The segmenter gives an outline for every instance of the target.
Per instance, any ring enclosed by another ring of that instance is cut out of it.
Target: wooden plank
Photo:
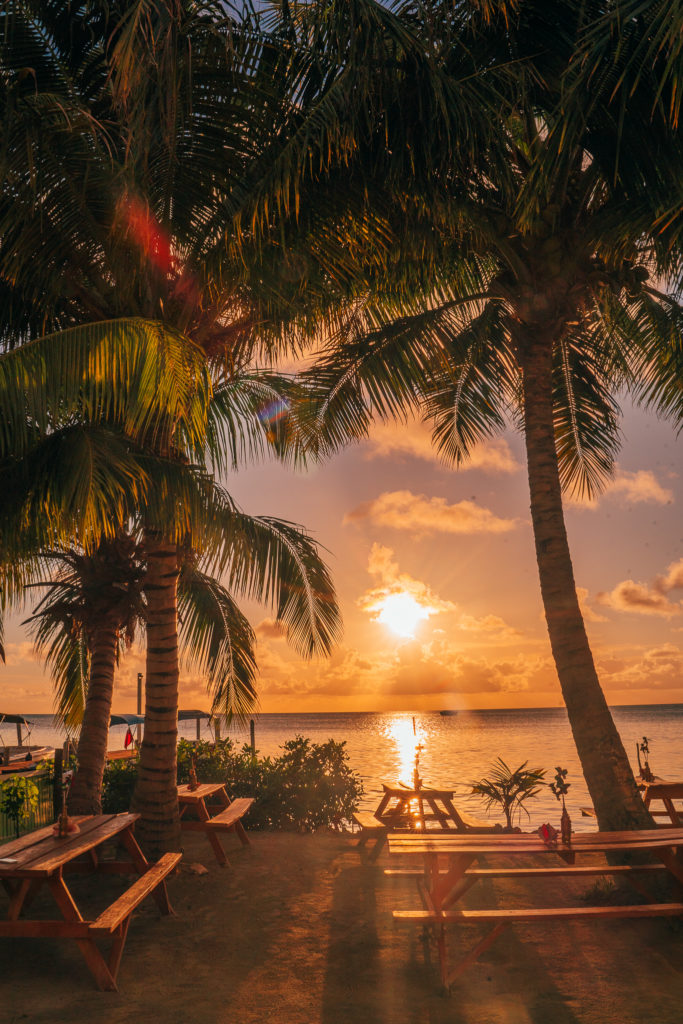
[[[454,790],[423,788],[419,790],[401,787],[393,787],[383,783],[382,785],[385,793],[391,796],[402,799],[411,799],[417,797],[418,793],[424,796],[432,796],[441,799],[445,798],[452,799],[454,795]]]
[[[377,833],[383,833],[388,831],[388,825],[380,821],[372,812],[353,812],[353,819],[363,831]]]
[[[182,858],[182,854],[177,852],[165,854],[142,875],[112,904],[90,925],[90,932],[95,933],[112,933],[125,919],[129,917],[139,904],[159,886],[171,871],[173,871]]]
[[[201,783],[195,790],[189,790],[189,784],[183,784],[178,786],[178,795],[179,801],[190,803],[198,802],[205,799],[221,790],[225,789],[224,783]]]
[[[520,868],[471,868],[466,870],[465,876],[479,878],[512,878],[517,877],[592,876],[659,871],[666,870],[665,864],[626,865],[598,865],[580,866],[568,865],[564,867]],[[388,876],[422,878],[425,872],[419,869],[401,868],[403,869],[385,869],[384,874]],[[443,875],[448,874],[448,869],[441,869],[438,874]]]
[[[0,938],[66,938],[73,939],[78,938],[87,939],[89,924],[85,921],[27,921],[21,920],[19,921],[0,921]]]
[[[617,833],[578,833],[573,835],[571,846],[567,847],[559,844],[549,848],[539,837],[532,834],[503,834],[487,837],[469,834],[436,834],[428,836],[418,836],[400,833],[389,835],[389,852],[422,855],[429,853],[451,854],[461,852],[480,854],[497,854],[579,853],[635,850],[660,849],[683,845],[683,829],[677,828],[651,829],[647,832]]]
[[[403,911],[399,910],[393,911],[394,919],[416,924],[478,921],[506,921],[510,923],[553,919],[562,920],[579,918],[600,919],[613,919],[661,916],[683,916],[683,903],[661,903],[653,904],[623,905],[619,906],[540,908],[482,909],[473,910],[463,909],[449,909],[441,911],[415,910]]]
[[[18,877],[46,876],[65,864],[88,852],[107,840],[128,828],[140,817],[136,814],[110,815],[74,818],[79,825],[80,831],[63,838],[55,836],[50,826],[46,835],[46,830],[40,830],[41,836],[21,850],[16,850],[10,855],[16,860],[13,865],[0,864],[0,874]]]
[[[205,825],[210,828],[230,828],[237,823],[247,812],[254,802],[254,798],[239,798],[232,801],[227,808],[208,820]]]

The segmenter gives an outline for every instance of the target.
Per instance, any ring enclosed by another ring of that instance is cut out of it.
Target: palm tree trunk
[[[601,829],[614,830],[653,827],[653,822],[639,795],[628,759],[599,682],[578,602],[563,513],[562,499],[554,432],[552,392],[552,347],[546,339],[539,339],[529,345],[523,361],[524,418],[532,519],[542,595],[552,651],[578,754]]]
[[[138,775],[133,798],[133,809],[141,814],[136,833],[146,853],[155,860],[164,852],[181,849],[177,793],[177,725],[179,670],[177,622],[177,596],[178,558],[176,545],[147,534],[147,572],[145,584],[147,603],[147,640],[145,724]]]
[[[115,622],[103,622],[93,636],[90,674],[78,747],[78,767],[74,775],[68,801],[69,811],[73,814],[100,814],[102,810],[101,797],[103,775],[108,743],[109,722],[111,709],[117,648],[117,633]]]

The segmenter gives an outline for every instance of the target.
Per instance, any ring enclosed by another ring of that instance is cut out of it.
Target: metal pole
[[[142,715],[142,681],[143,677],[142,673],[137,673],[137,714]],[[137,724],[137,746],[140,747],[141,743],[141,732],[142,728],[140,723]]]

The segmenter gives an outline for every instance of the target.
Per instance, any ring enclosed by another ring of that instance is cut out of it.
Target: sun
[[[389,594],[381,601],[381,609],[376,619],[389,627],[397,635],[405,637],[413,637],[417,627],[422,620],[428,618],[431,613],[430,609],[420,604],[408,592]]]

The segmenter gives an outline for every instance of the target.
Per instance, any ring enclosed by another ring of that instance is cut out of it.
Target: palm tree
[[[239,256],[228,226],[239,211],[252,208],[263,183],[253,164],[258,162],[277,183],[277,173],[262,152],[282,134],[291,110],[278,84],[290,64],[248,21],[242,29],[222,5],[157,2],[93,6],[66,19],[58,6],[17,5],[4,14],[2,59],[6,140],[1,167],[7,188],[1,207],[0,282],[11,297],[2,335],[10,345],[50,328],[61,331],[55,345],[64,370],[71,374],[71,350],[79,338],[104,354],[117,334],[138,323],[188,348],[178,353],[179,372],[199,354],[205,373],[186,377],[189,387],[182,412],[155,409],[133,439],[141,448],[173,463],[178,453],[201,462],[205,439],[222,441],[224,428],[208,418],[206,402],[211,389],[224,419],[240,421],[234,447],[212,452],[215,466],[232,465],[256,444],[279,447],[278,432],[255,418],[270,387],[261,383],[246,388],[235,379],[274,343],[258,339],[259,305],[242,288]],[[147,720],[136,803],[143,810],[142,837],[151,851],[178,844],[178,821],[175,794],[175,745],[178,677],[177,586],[180,547],[186,540],[181,523],[166,531],[163,518],[149,516],[150,488],[132,505],[146,509]],[[229,556],[227,568],[246,593],[275,601],[295,641],[308,651],[327,652],[337,629],[337,613],[316,548],[291,526],[271,520],[256,531],[260,549],[247,550],[247,529],[230,538],[226,548],[252,562],[248,569]],[[224,501],[225,516],[215,518],[214,529],[235,526],[235,508]],[[188,506],[181,509],[184,529],[195,541],[198,523]],[[22,405],[7,447],[32,419]],[[21,67],[35,67],[34,85],[26,90]],[[87,536],[99,538],[104,526],[92,520]],[[137,424],[124,417],[125,445]],[[168,489],[162,497],[181,506],[180,496]],[[49,496],[53,508],[59,507],[54,478]],[[247,170],[256,184],[244,195]],[[246,410],[256,424],[242,430]],[[95,401],[84,412],[103,415]],[[137,383],[153,388],[154,380],[138,377]],[[145,483],[131,476],[138,493]]]
[[[656,216],[635,179],[619,169],[630,159],[622,147],[637,140],[620,123],[628,120],[628,104],[619,118],[604,94],[584,118],[565,115],[563,86],[573,82],[573,57],[588,28],[575,5],[526,2],[503,21],[486,24],[472,8],[460,29],[499,57],[521,62],[526,70],[514,102],[503,107],[498,146],[483,154],[477,170],[464,180],[455,164],[432,183],[430,195],[410,196],[408,178],[391,182],[398,203],[402,198],[408,233],[415,231],[415,206],[421,207],[417,223],[431,227],[417,236],[434,268],[431,291],[425,287],[423,268],[416,270],[414,287],[401,288],[389,271],[373,296],[347,306],[347,319],[306,377],[316,444],[333,449],[350,436],[363,436],[372,415],[387,416],[412,406],[432,421],[437,451],[455,465],[467,458],[473,444],[502,430],[510,416],[524,433],[537,560],[550,642],[576,745],[601,827],[618,829],[651,825],[599,682],[578,603],[563,514],[562,491],[594,493],[611,472],[619,441],[617,390],[637,383],[665,409],[680,403],[681,308],[673,294],[677,257],[657,231]],[[655,106],[646,136],[639,110],[640,146],[650,139],[680,168],[680,143]],[[452,39],[444,31],[441,58],[447,65]],[[404,282],[410,275],[409,261],[400,269]]]
[[[57,691],[57,713],[66,723],[81,725],[77,754],[78,765],[73,777],[69,798],[71,813],[82,814],[101,813],[101,789],[108,742],[108,728],[120,643],[131,644],[139,621],[144,615],[142,596],[143,562],[134,537],[122,530],[114,539],[103,538],[92,555],[73,549],[62,552],[47,552],[41,560],[53,569],[50,582],[42,584],[46,592],[30,619],[38,652],[43,654],[50,666]]]

